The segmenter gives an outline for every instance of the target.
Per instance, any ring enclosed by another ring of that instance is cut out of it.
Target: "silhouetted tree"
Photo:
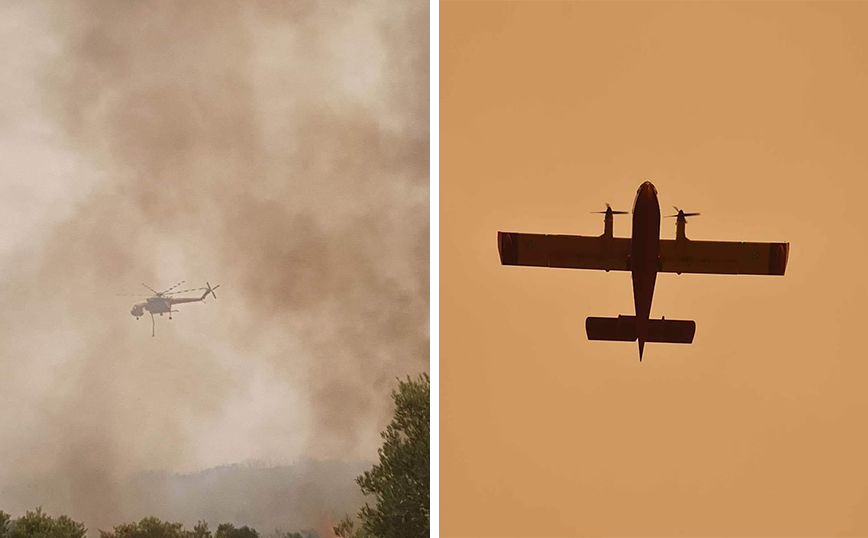
[[[45,513],[39,507],[34,511],[29,511],[23,516],[17,519],[9,526],[9,516],[4,514],[6,518],[6,537],[11,538],[84,538],[87,531],[83,523],[77,522],[64,515],[55,519]]]
[[[380,462],[356,480],[365,495],[375,495],[376,506],[372,507],[366,504],[359,513],[361,526],[354,530],[354,523],[347,517],[334,527],[335,533],[343,538],[420,538],[430,536],[430,377],[423,373],[417,380],[399,381],[398,390],[391,393],[396,406],[393,419],[381,435],[385,441],[379,452]]]

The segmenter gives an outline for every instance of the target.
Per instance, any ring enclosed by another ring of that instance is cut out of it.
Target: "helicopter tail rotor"
[[[216,301],[216,295],[213,291],[221,286],[219,284],[216,286],[212,288],[208,282],[206,280],[206,286],[207,286],[205,294],[205,296],[207,296],[209,292],[213,297]]]

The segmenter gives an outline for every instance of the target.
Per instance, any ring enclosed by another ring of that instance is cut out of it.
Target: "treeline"
[[[379,462],[356,479],[362,493],[375,502],[373,506],[365,504],[354,517],[348,515],[332,528],[338,538],[428,538],[430,530],[430,379],[427,373],[413,379],[399,380],[398,388],[390,393],[395,405],[393,418],[381,435],[384,443],[378,451]],[[148,517],[138,522],[118,525],[111,531],[99,531],[100,538],[320,538],[316,531],[285,532],[277,530],[263,537],[255,530],[247,526],[238,528],[228,523],[219,524],[213,535],[205,521],[201,521],[189,531],[180,523],[166,522],[154,517]],[[53,518],[39,508],[15,520],[0,510],[0,538],[85,538],[87,530],[83,524],[65,516]]]
[[[109,531],[99,530],[100,538],[320,538],[318,533],[312,530],[304,530],[297,532],[287,532],[276,530],[263,537],[254,529],[247,526],[237,527],[229,523],[221,523],[213,534],[205,521],[199,521],[191,530],[187,530],[182,523],[163,521],[155,517],[147,517],[138,522],[122,524]],[[85,538],[88,530],[83,523],[76,521],[65,515],[55,518],[45,513],[40,507],[16,519],[12,519],[10,515],[0,510],[0,538]]]

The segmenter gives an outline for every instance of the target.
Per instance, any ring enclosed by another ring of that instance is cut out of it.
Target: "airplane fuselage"
[[[630,264],[632,276],[636,321],[640,360],[642,356],[645,342],[647,340],[650,312],[659,264],[660,227],[661,217],[656,188],[649,182],[645,182],[639,188],[634,206]]]

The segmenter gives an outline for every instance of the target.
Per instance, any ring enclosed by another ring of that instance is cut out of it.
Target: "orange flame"
[[[330,517],[328,514],[325,514],[323,518],[322,528],[320,530],[319,534],[321,538],[343,538],[336,535],[334,531],[334,526]]]

